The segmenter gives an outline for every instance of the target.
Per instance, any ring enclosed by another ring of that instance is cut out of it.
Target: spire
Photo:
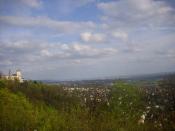
[[[11,70],[9,68],[9,79],[11,75]]]

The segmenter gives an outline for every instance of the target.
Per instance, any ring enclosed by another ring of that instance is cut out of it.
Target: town
[[[32,129],[41,128],[37,123],[42,121],[38,118],[42,116],[45,122],[48,118],[44,116],[54,112],[57,114],[48,115],[50,120],[55,121],[53,127],[55,129],[59,129],[60,122],[59,117],[62,116],[61,121],[64,121],[64,130],[68,124],[68,129],[72,129],[75,125],[70,123],[77,122],[76,126],[76,130],[82,129],[95,129],[99,128],[101,130],[125,128],[125,124],[129,125],[133,122],[132,127],[135,129],[142,129],[146,130],[155,129],[155,130],[174,129],[174,117],[173,113],[175,110],[174,88],[175,80],[174,74],[170,74],[154,75],[121,79],[106,79],[67,81],[48,81],[26,80],[23,79],[21,71],[17,70],[15,74],[11,74],[10,70],[8,75],[1,75],[0,80],[0,98],[4,95],[13,100],[3,99],[6,97],[2,97],[2,100],[5,101],[7,106],[11,106],[10,102],[14,101],[11,108],[1,105],[1,99],[0,102],[0,106],[4,111],[8,112],[2,119],[2,120],[8,117],[12,122],[13,118],[7,115],[11,112],[17,114],[16,111],[26,113],[30,110],[34,112],[38,122],[34,123]],[[34,122],[31,114],[25,117],[23,117],[25,114],[20,115],[29,124],[28,117],[32,117],[30,123]],[[29,105],[33,108],[23,107],[29,99]],[[50,107],[49,111],[42,111],[42,113],[36,114],[43,108],[46,110]],[[20,128],[22,124],[16,125],[14,124],[12,127]],[[21,103],[19,110],[14,103]],[[15,116],[15,119],[21,120],[20,116]],[[10,122],[2,121],[4,126]],[[92,124],[91,121],[98,121]],[[104,128],[100,128],[103,124]],[[117,128],[115,126],[117,122]],[[111,126],[107,125],[115,124]],[[50,130],[49,126],[47,130]]]

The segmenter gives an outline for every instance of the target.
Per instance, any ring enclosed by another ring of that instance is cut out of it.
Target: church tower
[[[20,70],[16,70],[16,73],[17,77],[21,78],[22,76],[21,71]]]
[[[21,83],[23,82],[23,80],[22,75],[20,70],[16,70],[16,76]]]

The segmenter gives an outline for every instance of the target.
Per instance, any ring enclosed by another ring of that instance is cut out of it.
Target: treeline
[[[145,130],[149,131],[154,130],[165,130],[170,131],[175,129],[175,120],[172,118],[175,118],[174,97],[174,80],[175,77],[171,77],[158,82],[157,86],[154,90],[152,89],[141,87],[141,85],[137,86],[137,84],[131,84],[121,81],[117,81],[111,90],[111,94],[109,101],[109,106],[105,103],[101,103],[96,105],[95,110],[93,105],[86,105],[82,100],[83,98],[78,97],[76,92],[70,93],[64,90],[63,87],[56,85],[49,85],[34,81],[26,81],[23,83],[19,83],[18,81],[14,81],[0,80],[0,131],[60,131],[64,130],[73,131],[117,131],[115,130],[124,131],[136,130],[140,131]],[[139,119],[143,119],[143,115],[145,116],[144,120],[139,123]],[[149,112],[147,109],[149,106]]]

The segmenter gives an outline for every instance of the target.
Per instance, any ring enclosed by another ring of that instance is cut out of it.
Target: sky
[[[175,1],[173,0],[0,0],[0,71],[7,73],[10,68],[13,72],[17,69],[21,70],[25,79],[50,80],[72,80],[89,79],[115,77],[131,75],[148,74],[164,72],[175,72]]]

